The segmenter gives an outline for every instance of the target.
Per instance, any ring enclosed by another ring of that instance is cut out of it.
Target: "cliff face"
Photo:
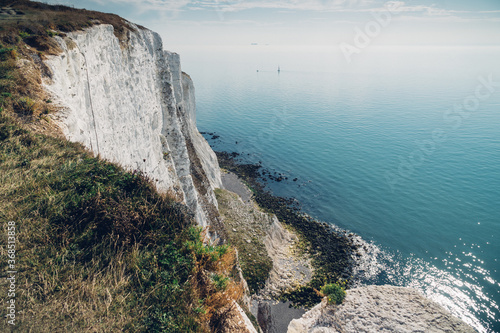
[[[101,24],[83,31],[69,33],[64,37],[55,37],[64,52],[45,61],[51,73],[44,83],[45,89],[51,93],[53,101],[62,107],[56,118],[68,140],[80,142],[97,155],[122,165],[128,169],[142,171],[154,181],[159,191],[174,194],[192,210],[198,223],[203,226],[216,225],[218,216],[217,205],[213,189],[221,187],[221,178],[216,156],[196,127],[194,88],[190,77],[181,71],[179,55],[163,50],[161,39],[157,33],[130,24],[126,43],[121,43],[115,36],[111,25]]]

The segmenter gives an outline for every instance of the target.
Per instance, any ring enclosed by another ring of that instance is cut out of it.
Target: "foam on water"
[[[480,285],[476,283],[466,283],[449,272],[440,269],[431,263],[414,256],[405,257],[398,253],[383,250],[373,242],[367,242],[356,234],[353,238],[355,244],[359,246],[359,255],[354,258],[356,263],[353,270],[354,282],[353,287],[374,284],[387,284],[417,289],[430,299],[436,302],[480,332],[488,332],[489,330],[477,316],[477,312],[483,312],[493,320],[496,314],[488,308],[492,306],[498,310],[496,303],[490,304],[489,297],[484,294]]]

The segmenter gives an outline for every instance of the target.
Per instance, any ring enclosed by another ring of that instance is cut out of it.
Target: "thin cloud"
[[[338,10],[348,8],[364,8],[376,2],[373,0],[280,0],[274,1],[252,0],[202,0],[198,1],[186,0],[97,0],[90,0],[102,5],[110,3],[128,5],[133,5],[142,11],[155,10],[175,11],[192,10],[212,10],[224,12],[231,12],[242,11],[252,9],[277,9],[318,11],[329,10]]]
[[[106,5],[111,3],[119,5],[132,5],[142,12],[149,11],[179,11],[186,10],[191,5],[196,5],[199,1],[183,0],[90,0],[101,5]]]
[[[374,0],[308,0],[304,1],[292,0],[264,1],[260,0],[250,1],[228,1],[221,0],[215,1],[205,2],[202,6],[208,9],[212,9],[219,10],[223,12],[234,12],[255,9],[299,10],[306,11],[333,11],[342,10],[348,8],[364,8],[374,3]]]
[[[446,17],[452,20],[483,20],[494,21],[498,20],[500,10],[483,11],[471,11],[447,9],[440,8],[435,5],[420,5],[398,0],[385,1],[377,0],[276,0],[272,1],[266,0],[89,0],[104,6],[111,4],[133,7],[139,14],[155,10],[162,18],[166,15],[175,20],[180,12],[195,11],[210,11],[217,12],[222,21],[224,13],[239,12],[258,9],[271,10],[276,12],[297,11],[304,11],[326,13],[344,13],[354,15],[369,12],[380,12],[392,8],[391,12],[395,14],[404,14],[408,16],[442,19]],[[50,3],[67,3],[67,0],[49,0]],[[355,19],[349,16],[348,20]]]
[[[500,22],[500,17],[481,18],[473,17],[466,17],[453,15],[439,16],[426,16],[404,15],[394,17],[395,20],[399,20],[407,22],[411,21],[418,22],[449,22],[458,23],[475,22],[479,21],[484,22]]]

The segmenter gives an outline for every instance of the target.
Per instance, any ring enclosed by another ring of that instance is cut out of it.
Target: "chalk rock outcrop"
[[[301,255],[296,245],[299,241],[297,236],[288,230],[284,228],[275,216],[273,216],[273,222],[267,230],[267,235],[264,241],[267,251],[273,261],[273,265],[268,279],[264,288],[260,291],[261,295],[272,297],[278,297],[282,292],[305,285],[311,280],[313,273],[313,269],[311,259],[305,255]]]
[[[223,322],[216,332],[225,333],[232,333],[236,332],[241,333],[258,333],[252,323],[238,303],[233,302],[227,312]]]
[[[344,302],[340,305],[327,305],[326,299],[306,313],[299,319],[293,320],[288,327],[288,333],[303,333],[372,332],[447,332],[451,333],[464,332],[475,332],[472,328],[460,320],[454,317],[443,308],[425,297],[415,290],[408,288],[389,286],[368,286],[348,290]]]
[[[86,30],[68,33],[65,37],[55,37],[63,52],[45,61],[50,73],[43,84],[55,103],[62,107],[56,118],[68,140],[82,143],[97,155],[120,164],[130,170],[140,170],[154,181],[159,191],[173,193],[192,210],[198,223],[203,226],[215,224],[218,216],[217,205],[213,189],[221,187],[221,178],[216,156],[196,127],[194,88],[190,77],[181,71],[179,55],[164,50],[159,35],[147,29],[129,23],[126,43],[120,42],[114,34],[113,26],[104,24],[96,25]]]

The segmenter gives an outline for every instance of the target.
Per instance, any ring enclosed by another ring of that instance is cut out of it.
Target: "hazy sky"
[[[161,34],[165,45],[247,45],[251,43],[268,44],[308,44],[337,45],[343,42],[354,46],[357,37],[358,43],[364,42],[362,37],[356,36],[362,31],[371,35],[372,44],[381,45],[387,44],[478,45],[500,45],[500,0],[419,0],[397,1],[365,0],[276,0],[272,1],[254,0],[52,0],[44,2],[71,5],[76,7],[115,13],[131,21],[145,26]],[[378,13],[380,23],[375,22]]]

